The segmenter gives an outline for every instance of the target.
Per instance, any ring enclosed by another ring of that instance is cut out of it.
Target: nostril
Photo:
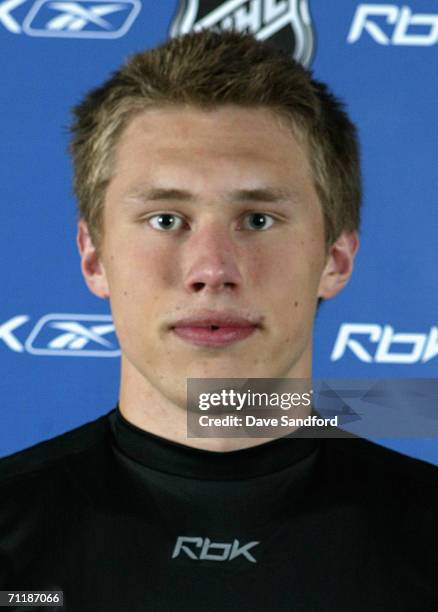
[[[199,291],[202,290],[205,285],[205,284],[201,282],[197,282],[193,284],[193,289],[194,287],[195,291]]]

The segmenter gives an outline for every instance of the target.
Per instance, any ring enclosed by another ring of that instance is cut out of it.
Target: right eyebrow
[[[149,201],[192,201],[196,199],[196,196],[192,193],[186,190],[174,188],[152,188],[143,190],[129,194],[126,198],[130,200]]]

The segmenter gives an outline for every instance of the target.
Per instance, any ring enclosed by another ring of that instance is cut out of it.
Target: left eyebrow
[[[226,198],[226,200],[231,202],[235,201],[240,203],[243,202],[279,203],[284,202],[290,202],[298,198],[298,194],[288,189],[266,187],[268,188],[246,189],[237,190],[230,193]]]
[[[250,202],[255,203],[290,203],[296,201],[300,198],[299,194],[295,191],[286,188],[270,187],[246,189],[234,190],[223,195],[222,199],[229,203],[235,202],[240,203]],[[190,191],[176,188],[158,188],[154,187],[149,189],[136,191],[127,196],[127,200],[135,200],[143,202],[176,201],[195,202],[200,199],[198,195]]]

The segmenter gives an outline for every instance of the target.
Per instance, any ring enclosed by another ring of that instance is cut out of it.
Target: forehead
[[[269,109],[261,108],[243,108],[230,105],[206,110],[188,106],[156,108],[149,109],[131,119],[117,143],[114,170],[118,177],[134,178],[137,173],[160,175],[173,170],[182,174],[186,171],[200,175],[207,173],[211,180],[213,175],[222,173],[241,175],[245,173],[263,172],[276,174],[278,178],[310,180],[311,176],[306,146],[292,128],[292,124]]]

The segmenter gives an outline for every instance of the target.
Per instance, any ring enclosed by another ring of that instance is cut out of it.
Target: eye
[[[149,223],[154,229],[162,231],[174,231],[178,230],[182,228],[184,222],[182,218],[178,216],[173,214],[166,213],[164,214],[159,214],[149,217],[148,220]]]
[[[272,226],[274,222],[273,216],[263,213],[251,213],[246,215],[243,223],[244,229],[261,230],[265,230]]]

